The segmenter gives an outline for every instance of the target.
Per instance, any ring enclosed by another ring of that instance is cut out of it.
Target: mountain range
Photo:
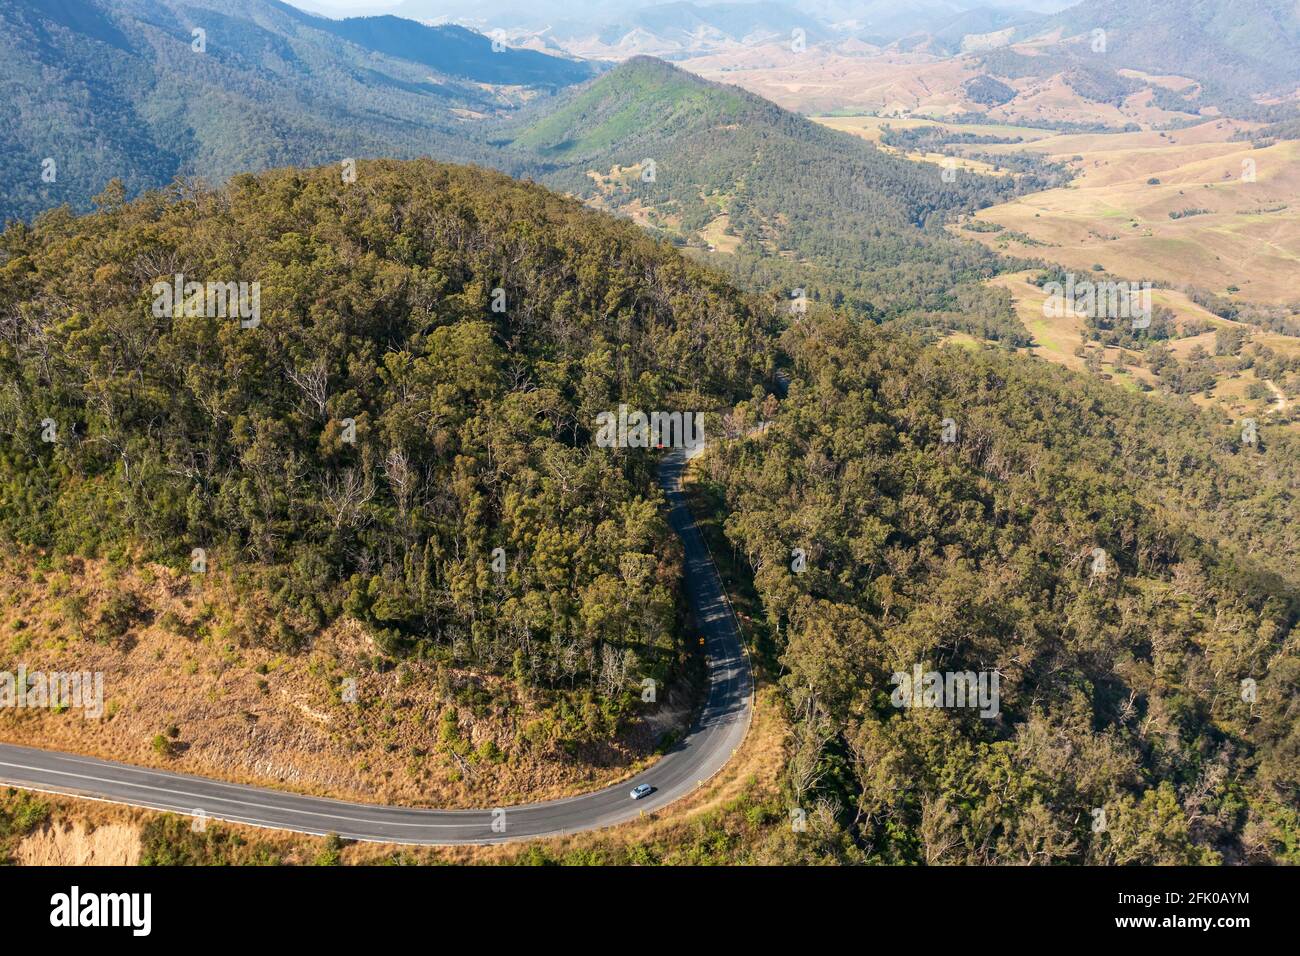
[[[626,216],[721,268],[749,288],[800,289],[867,314],[918,308],[956,312],[951,290],[996,272],[998,258],[981,247],[955,240],[942,226],[949,219],[1058,182],[1050,168],[996,176],[914,162],[808,120],[738,87],[716,83],[658,60],[635,56],[617,67],[509,47],[457,25],[431,26],[387,15],[342,19],[321,18],[274,0],[186,3],[175,0],[54,0],[0,1],[0,52],[4,52],[3,91],[16,108],[0,124],[0,167],[10,184],[0,215],[26,217],[64,201],[81,210],[113,177],[122,180],[127,196],[186,177],[222,181],[237,172],[377,156],[421,156],[475,163],[532,179]],[[1227,32],[1214,4],[1197,6],[1206,15],[1182,17],[1164,0],[1134,14],[1105,0],[1088,0],[1077,8],[1004,33],[1032,39],[961,55],[951,75],[964,109],[1011,109],[1062,91],[1080,103],[1107,104],[1121,121],[1142,83],[1119,65],[1142,58],[1143,36],[1187,36],[1192,43],[1219,29],[1224,47],[1256,50],[1252,38],[1285,12],[1275,0],[1253,0],[1251,23]],[[710,28],[738,35],[767,23],[788,26],[798,11],[775,2],[702,7],[681,2],[634,11],[635,21],[662,31]],[[1239,70],[1222,69],[1218,89],[1247,109],[1236,92],[1260,81],[1262,65],[1243,54]],[[1157,106],[1176,118],[1201,109],[1199,90],[1160,88]],[[1075,39],[1089,22],[1106,23],[1107,46],[1099,53]],[[968,23],[1001,23],[1007,11],[960,8],[954,16]],[[1257,47],[1282,56],[1291,40],[1280,34]],[[818,57],[815,32],[806,57]]]
[[[336,163],[348,157],[438,155],[444,158],[484,162],[487,153],[464,133],[475,121],[595,74],[600,66],[522,50],[494,50],[490,39],[457,26],[430,27],[390,17],[336,21],[314,16],[273,0],[0,0],[0,93],[9,107],[0,118],[0,170],[7,184],[0,217],[25,216],[65,201],[80,209],[111,178],[121,178],[129,193],[165,184],[179,175],[220,181],[239,171],[293,164]]]
[[[960,10],[916,28],[877,35],[833,24],[834,38],[796,50],[788,40],[664,54],[700,75],[737,84],[798,112],[972,117],[979,113],[998,123],[1098,129],[1181,125],[1203,116],[1227,115],[1247,121],[1273,123],[1295,118],[1300,100],[1300,16],[1290,0],[1251,0],[1243,5],[1207,0],[1186,4],[1172,0],[1133,4],[1103,0],[1087,0],[1056,13],[980,8]],[[616,57],[619,50],[585,42],[569,47],[582,55]]]
[[[288,165],[325,164],[374,155],[431,155],[525,175],[605,209],[621,213],[722,267],[751,288],[802,289],[867,313],[900,307],[947,307],[945,289],[992,274],[997,257],[979,245],[957,242],[942,230],[943,219],[1006,200],[1033,182],[963,173],[946,182],[939,166],[912,163],[847,134],[829,130],[736,87],[714,83],[654,59],[634,58],[588,82],[574,85],[598,67],[530,51],[493,52],[491,40],[456,26],[428,27],[386,16],[328,21],[270,0],[236,0],[219,13],[166,0],[131,0],[125,8],[84,0],[70,0],[42,13],[25,0],[4,7],[11,97],[22,104],[16,123],[5,128],[5,171],[18,186],[5,200],[4,216],[28,215],[64,200],[81,209],[114,177],[122,180],[127,196],[183,176],[220,181],[238,172]],[[57,85],[19,84],[12,77],[43,71],[62,76]],[[192,51],[184,39],[200,23],[207,24],[205,52]],[[22,29],[37,31],[44,43],[23,47],[17,38]],[[56,180],[41,181],[42,157],[55,158]],[[187,71],[165,70],[166,62],[181,62]]]

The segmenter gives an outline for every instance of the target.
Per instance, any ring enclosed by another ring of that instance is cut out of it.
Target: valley
[[[978,148],[997,155],[1020,148],[1070,165],[1077,175],[1067,186],[1025,196],[979,211],[974,220],[1001,227],[998,231],[969,233],[977,240],[1014,255],[1039,255],[1082,273],[1098,263],[1108,270],[1179,286],[1192,286],[1262,304],[1281,305],[1300,302],[1293,280],[1300,269],[1300,141],[1286,140],[1258,149],[1251,142],[1232,138],[1244,128],[1229,121],[1216,121],[1173,131],[1047,136],[1011,146],[996,144]]]
[[[925,118],[885,116],[817,116],[816,122],[856,135],[909,160],[986,174],[1017,175],[998,163],[1029,155],[1070,171],[1068,182],[978,210],[947,224],[948,231],[1020,260],[1046,262],[1084,278],[1098,273],[1157,284],[1154,304],[1167,311],[1175,327],[1168,353],[1179,362],[1195,361],[1202,387],[1188,391],[1191,400],[1237,420],[1252,416],[1295,430],[1298,424],[1289,413],[1300,385],[1290,368],[1300,349],[1297,327],[1300,305],[1293,280],[1300,271],[1300,140],[1253,141],[1260,125],[1223,118],[1175,128],[1118,132],[1065,133],[1040,127],[987,123],[954,123]],[[1034,272],[1011,272],[986,281],[990,287],[1010,292],[1018,319],[1033,337],[1032,353],[1077,371],[1101,375],[1118,386],[1143,391],[1170,390],[1143,364],[1140,350],[1088,341],[1082,315],[1046,317],[1043,310],[1046,293],[1030,280]],[[1255,376],[1252,362],[1216,353],[1215,330],[1229,328],[1265,355],[1280,357],[1276,378]]]

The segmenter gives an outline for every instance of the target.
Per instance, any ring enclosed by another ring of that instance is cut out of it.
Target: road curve
[[[752,675],[721,580],[680,490],[687,457],[679,451],[669,454],[659,468],[659,480],[670,505],[670,523],[685,545],[685,591],[706,644],[709,685],[708,699],[689,733],[649,769],[629,780],[603,790],[564,799],[510,807],[467,810],[433,810],[345,802],[0,743],[0,784],[70,795],[262,827],[320,835],[332,832],[351,840],[430,845],[485,844],[564,834],[610,826],[662,808],[694,790],[726,764],[746,736],[751,717]],[[628,791],[642,783],[656,788],[650,796],[633,802]]]

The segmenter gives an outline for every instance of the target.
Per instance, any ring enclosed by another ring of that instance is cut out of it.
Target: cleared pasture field
[[[1098,353],[1099,371],[1120,387],[1136,389],[1141,381],[1157,392],[1162,386],[1158,378],[1142,366],[1142,352],[1088,343],[1083,355],[1074,354],[1082,341],[1083,317],[1070,312],[1058,317],[1044,316],[1045,292],[1027,280],[1035,274],[1031,271],[999,275],[986,283],[1007,290],[1012,295],[1018,317],[1033,336],[1034,345],[1026,350],[1048,361],[1085,373],[1088,369],[1087,358]],[[1217,406],[1231,417],[1266,416],[1282,404],[1288,406],[1298,397],[1284,394],[1274,382],[1264,382],[1273,397],[1262,399],[1249,399],[1246,388],[1257,380],[1251,373],[1235,371],[1233,361],[1225,357],[1212,360],[1221,367],[1211,393],[1191,395],[1191,400],[1202,407]],[[1300,353],[1300,339],[1279,335],[1213,315],[1178,290],[1156,289],[1152,296],[1153,303],[1171,309],[1179,326],[1192,321],[1206,322],[1215,327],[1241,326],[1249,330],[1250,342],[1265,345],[1277,352],[1292,355]],[[1197,345],[1213,356],[1216,336],[1211,332],[1169,340],[1170,350],[1183,362]],[[1300,432],[1300,422],[1294,422],[1289,427]]]
[[[961,233],[1009,253],[1041,257],[1073,270],[1088,271],[1096,263],[1115,275],[1198,287],[1260,303],[1285,304],[1300,300],[1295,278],[1300,275],[1300,141],[1285,141],[1257,150],[1249,143],[1227,140],[1238,126],[1225,120],[1165,134],[1153,132],[1051,136],[1020,144],[984,147],[989,151],[1029,150],[1071,163],[1080,175],[1068,186],[1032,194],[979,212],[976,219],[1004,226],[1004,233]]]

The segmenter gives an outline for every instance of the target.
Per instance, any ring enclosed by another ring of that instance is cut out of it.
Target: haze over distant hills
[[[1192,0],[1156,0],[1150,3],[1102,0],[796,0],[591,4],[399,0],[392,12],[427,22],[458,22],[499,37],[515,47],[609,61],[649,54],[675,62],[712,79],[726,79],[800,112],[835,110],[938,113],[983,112],[1009,104],[995,119],[1080,123],[1098,106],[1102,125],[1180,121],[1209,108],[1245,115],[1255,106],[1293,100],[1300,86],[1300,21],[1292,0]],[[1007,92],[1004,102],[991,102],[995,90]]]
[[[1198,80],[1216,78],[1229,85],[1249,84],[1261,89],[1296,82],[1295,44],[1300,41],[1296,5],[1290,0],[1154,0],[1137,4],[1123,0],[747,0],[720,2],[628,0],[618,3],[564,0],[394,0],[386,4],[357,0],[296,0],[295,5],[339,16],[381,12],[427,22],[460,22],[481,30],[502,29],[513,39],[609,57],[648,53],[674,58],[779,40],[788,42],[794,29],[804,29],[808,42],[836,45],[846,41],[944,55],[1032,40],[1066,53],[1097,28],[1115,33],[1108,50],[1125,68],[1189,75]]]
[[[464,131],[473,121],[591,76],[597,66],[524,50],[493,51],[489,39],[457,26],[430,27],[391,18],[338,21],[321,19],[274,0],[4,0],[0,5],[0,92],[8,106],[0,120],[0,170],[7,184],[0,216],[26,215],[65,201],[81,208],[111,177],[121,178],[130,194],[184,174],[219,180],[239,171],[291,164],[318,164],[350,157],[434,154],[447,159],[483,161],[484,152]]]
[[[987,113],[997,121],[1099,124],[1110,127],[1181,122],[1215,111],[1268,121],[1294,115],[1300,95],[1300,10],[1289,0],[1252,0],[1239,4],[1216,0],[1167,0],[1138,4],[1106,0],[1088,0],[1052,15],[978,8],[868,40],[866,34],[798,47],[787,40],[743,44],[673,56],[700,75],[735,83],[799,112],[839,111],[936,115]],[[588,45],[584,53],[604,49]]]
[[[1077,52],[1091,47],[1074,38],[1090,37],[1097,28],[1106,30],[1105,58],[1116,66],[1152,73],[1186,75],[1213,89],[1242,95],[1294,93],[1300,82],[1300,5],[1291,0],[1145,0],[1141,3],[1127,3],[1120,0],[1088,0],[1045,20],[1017,28],[1016,37],[1049,39],[1058,35]]]
[[[547,2],[523,5],[512,2],[488,3],[433,0],[401,0],[390,12],[428,22],[457,21],[485,31],[500,29],[516,43],[609,58],[645,54],[672,58],[775,41],[789,42],[795,28],[802,30],[808,43],[835,43],[851,40],[883,45],[914,35],[945,29],[953,23],[969,17],[968,32],[1016,23],[1036,14],[1065,7],[1064,0],[874,0],[861,3],[820,2],[816,0],[746,0],[718,3],[689,2],[596,4]]]
[[[602,32],[621,24],[666,22],[675,27],[694,19],[708,23],[748,21],[771,28],[783,21],[796,16],[806,28],[811,25],[827,28],[839,36],[870,35],[887,41],[978,11],[1013,18],[1062,10],[1076,0],[860,0],[733,0],[729,2],[663,2],[659,0],[535,0],[391,0],[385,3],[362,0],[295,0],[295,6],[333,16],[352,16],[385,13],[427,21],[454,21],[489,27],[537,29],[562,23],[587,26]]]

